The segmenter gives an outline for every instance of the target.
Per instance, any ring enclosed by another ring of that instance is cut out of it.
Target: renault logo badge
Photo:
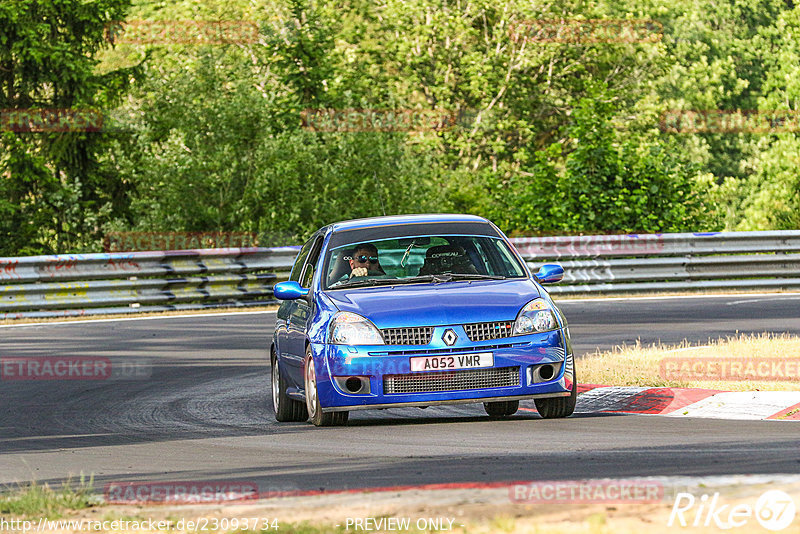
[[[447,329],[442,336],[442,340],[449,346],[452,346],[458,339],[458,335],[451,329]]]

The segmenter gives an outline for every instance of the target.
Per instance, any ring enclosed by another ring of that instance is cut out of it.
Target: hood
[[[390,286],[367,287],[327,291],[327,295],[339,310],[357,313],[371,320],[379,329],[415,326],[432,326],[494,321],[514,320],[522,307],[531,300],[540,296],[536,283],[529,279],[460,281],[435,284],[414,284]]]

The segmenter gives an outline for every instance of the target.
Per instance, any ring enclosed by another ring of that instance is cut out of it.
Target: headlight
[[[545,300],[538,298],[525,305],[519,313],[515,322],[513,331],[513,335],[523,335],[532,333],[547,332],[558,328],[558,323],[554,311]]]
[[[340,312],[334,318],[331,323],[329,330],[329,342],[334,344],[353,345],[385,345],[384,341],[378,329],[367,319],[357,314],[349,312]]]

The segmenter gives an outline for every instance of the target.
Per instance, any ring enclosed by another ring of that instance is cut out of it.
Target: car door
[[[296,303],[294,300],[283,300],[281,303],[277,312],[276,328],[276,342],[278,354],[283,358],[284,356],[289,357],[288,328],[291,313]],[[310,239],[307,243],[302,246],[293,264],[288,281],[299,281],[300,276],[302,269],[314,243],[314,239]]]
[[[284,358],[287,365],[286,369],[294,386],[302,388],[303,380],[303,369],[308,323],[312,315],[312,305],[313,299],[312,282],[320,255],[324,236],[317,234],[310,239],[304,247],[308,246],[308,254],[304,257],[298,273],[293,269],[292,276],[297,275],[296,281],[303,287],[310,290],[308,299],[301,298],[292,301],[293,305],[289,310],[286,326],[286,349],[284,353]]]

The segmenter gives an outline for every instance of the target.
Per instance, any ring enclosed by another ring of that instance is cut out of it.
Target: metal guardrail
[[[240,248],[41,256],[0,259],[0,318],[77,316],[92,314],[107,314],[260,305],[271,301],[274,282],[285,279],[299,247],[276,248]]]
[[[285,279],[299,247],[236,248],[0,258],[0,318],[73,316],[257,305],[273,302],[272,289],[275,282]],[[800,289],[800,231],[771,231],[767,232],[695,233],[517,238],[511,239],[534,273],[542,263],[559,263],[566,269],[563,283],[547,288],[553,294],[604,294],[715,289]]]
[[[769,231],[765,232],[738,232],[568,236],[511,239],[532,270],[538,269],[539,265],[550,262],[560,263],[566,270],[562,284],[547,287],[553,294],[654,292],[719,289],[787,289],[800,288],[800,253],[800,231]]]

